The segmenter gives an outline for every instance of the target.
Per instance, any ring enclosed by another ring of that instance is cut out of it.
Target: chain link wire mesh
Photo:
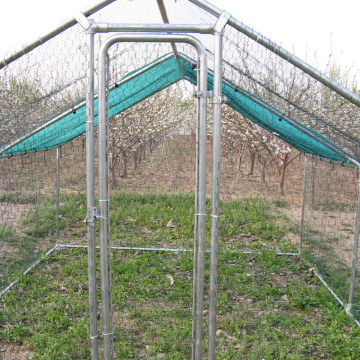
[[[42,225],[44,212],[43,208],[55,215],[55,200],[51,202],[50,198],[54,198],[56,173],[55,152],[52,150],[48,152],[30,154],[1,160],[2,172],[1,195],[1,210],[2,253],[1,290],[3,290],[45,252],[55,245],[54,231],[51,235],[43,232]],[[51,228],[55,231],[55,216]]]
[[[284,253],[292,260],[299,249],[302,224],[305,152],[332,159],[332,163],[309,157],[302,248],[303,255],[346,305],[349,297],[355,228],[358,173],[353,169],[335,164],[347,163],[346,158],[332,152],[297,128],[289,126],[286,116],[326,138],[353,158],[359,158],[358,107],[227,24],[224,30],[223,77],[227,80],[223,89],[230,101],[223,108],[221,170],[220,254],[224,251],[250,254],[245,266],[232,258],[222,259],[220,267],[228,269],[244,266],[247,272],[243,280],[255,278],[254,293],[261,288],[262,271],[254,266],[256,252]],[[166,353],[168,344],[162,344],[161,351],[142,336],[142,328],[149,328],[152,337],[169,336],[174,348],[191,349],[191,335],[186,320],[190,319],[191,298],[181,296],[174,289],[178,280],[188,293],[192,283],[192,258],[196,165],[196,105],[192,96],[196,75],[196,52],[190,45],[176,45],[180,57],[175,62],[170,44],[119,43],[109,50],[110,93],[109,154],[111,233],[111,245],[120,251],[112,258],[113,274],[115,351],[120,358],[144,358]],[[58,121],[6,151],[1,159],[0,200],[0,224],[1,292],[53,247],[81,247],[87,245],[86,226],[85,112],[87,53],[85,30],[78,23],[0,70],[0,148],[15,141],[47,122],[59,117]],[[39,322],[24,316],[15,306],[24,296],[26,282],[7,292],[1,300],[0,356],[5,359],[31,358],[34,354],[26,344]],[[163,23],[158,7],[144,0],[117,1],[90,16],[96,22],[121,23]],[[56,266],[52,260],[42,263],[40,273],[33,272],[32,280],[40,289],[42,276],[51,284],[61,313],[70,305],[59,300],[69,294],[71,286],[86,295],[86,280],[71,285],[62,277],[73,274],[64,251]],[[165,5],[170,22],[177,24],[215,24],[217,17],[186,0],[166,0]],[[250,298],[226,287],[227,280],[222,277],[219,286],[219,302],[228,300],[233,309],[240,304],[247,315],[237,320],[260,327],[263,314],[255,294]],[[61,344],[72,358],[89,358],[89,348],[82,338],[83,352],[65,348],[66,336],[85,330],[77,323],[58,317],[68,335],[58,332],[54,338],[65,338]],[[208,120],[207,196],[211,196],[212,113],[210,105]],[[219,355],[229,346],[237,346],[242,330],[235,337],[222,329],[219,335]],[[214,67],[214,49],[212,35],[196,34],[207,49],[209,70]],[[282,279],[292,276],[288,270],[273,275],[273,284],[287,286]],[[50,305],[54,303],[49,290],[41,314],[46,324]],[[83,260],[76,272],[86,274],[84,253],[74,248],[76,258]],[[96,59],[100,46],[110,34],[96,34]],[[274,295],[274,304],[286,304],[289,300],[281,294]],[[143,249],[166,249],[151,259]],[[358,285],[352,309],[357,318],[359,307]],[[172,339],[169,334],[176,328],[184,328],[179,339]],[[59,196],[57,196],[57,146],[59,150]],[[87,314],[86,299],[81,299],[78,311]],[[286,318],[287,312],[279,305],[273,312]],[[225,324],[230,313],[222,308],[221,325]],[[210,200],[207,206],[207,229],[210,229]],[[341,75],[333,69],[331,75],[341,82]],[[163,287],[161,291],[151,282],[155,278]],[[181,300],[167,303],[169,295]],[[139,344],[134,348],[126,348],[129,343]],[[260,349],[270,346],[267,340]],[[181,356],[190,357],[188,350]],[[171,324],[164,328],[163,320]],[[344,79],[344,86],[352,85]],[[161,274],[154,271],[160,266]]]
[[[303,244],[303,253],[311,264],[315,265],[323,278],[336,293],[344,304],[348,304],[350,293],[351,271],[353,264],[354,238],[355,238],[358,188],[358,171],[350,168],[341,167],[315,159],[309,159],[307,179],[307,187],[305,201],[305,208]],[[356,318],[358,315],[358,291],[356,289],[353,308]]]

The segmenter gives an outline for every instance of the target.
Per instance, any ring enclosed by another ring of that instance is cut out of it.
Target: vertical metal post
[[[60,149],[61,148],[57,147],[56,156],[56,246],[60,245],[59,244],[59,171],[60,153]]]
[[[101,53],[100,57],[99,66],[99,113],[98,117],[99,121],[98,133],[99,139],[99,205],[100,243],[101,284],[102,304],[102,319],[104,356],[104,360],[110,360],[112,357],[112,339],[110,305],[109,274],[108,241],[108,190],[107,167],[107,135],[106,112],[106,76],[107,72],[106,59],[106,54]]]
[[[197,254],[198,240],[197,236],[198,230],[197,214],[199,213],[198,204],[199,180],[199,115],[200,111],[199,106],[199,101],[197,101],[197,108],[196,131],[196,144],[195,183],[195,203],[194,210],[195,208],[194,225],[194,236],[193,259],[193,295],[192,318],[192,360],[196,359],[195,358],[195,348],[196,310],[196,303],[197,279]],[[197,92],[199,92],[199,72],[197,72]]]
[[[221,117],[222,95],[222,32],[215,32],[214,36],[215,44],[214,74],[213,99],[213,156],[212,179],[212,203],[211,226],[211,238],[210,261],[210,279],[209,302],[209,321],[208,344],[208,360],[215,360],[216,334],[216,317],[217,295],[218,261],[219,216],[219,205],[220,199],[219,195],[221,145]]]
[[[95,191],[94,172],[94,34],[89,32],[87,36],[88,50],[87,88],[86,109],[86,160],[87,182],[87,206],[88,212],[86,221],[87,225],[88,249],[88,266],[89,288],[89,304],[90,326],[91,360],[98,360],[98,340],[97,317],[96,274],[96,255],[95,232],[95,225],[96,220],[94,214]]]
[[[358,167],[359,178],[358,185],[359,187],[358,192],[357,207],[356,220],[355,231],[354,240],[353,253],[352,266],[351,281],[350,288],[349,303],[347,309],[349,312],[352,308],[354,299],[356,284],[356,276],[358,260],[358,249],[359,237],[360,215],[360,170]]]
[[[197,270],[196,274],[197,278],[196,291],[196,301],[195,344],[195,360],[202,360],[202,342],[203,336],[202,332],[203,314],[204,288],[204,277],[205,243],[205,229],[206,207],[206,162],[207,140],[207,65],[206,58],[202,57],[199,62],[199,74],[200,92],[198,93],[199,109],[199,175],[198,198],[198,204],[197,225],[198,229],[197,234]]]
[[[305,154],[304,176],[303,185],[303,195],[302,212],[301,223],[300,236],[299,253],[302,253],[303,244],[304,232],[304,218],[305,214],[306,198],[307,181],[308,163],[308,158]]]
[[[107,202],[108,214],[109,214],[107,222],[108,228],[108,245],[107,243],[108,249],[109,287],[110,307],[110,331],[112,339],[111,340],[112,347],[111,350],[111,358],[115,357],[114,356],[113,330],[113,314],[112,291],[112,280],[111,257],[111,247],[110,214],[110,175],[109,177],[110,171],[109,153],[110,133],[110,121],[109,117],[110,109],[110,93],[109,89],[110,71],[110,59],[107,54],[107,67],[106,90],[106,97],[107,103],[106,107],[107,139],[107,180],[108,184],[107,189],[108,190],[107,197],[108,201]]]

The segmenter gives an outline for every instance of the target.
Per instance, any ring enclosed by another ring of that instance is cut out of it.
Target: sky
[[[282,0],[209,0],[212,4],[229,12],[236,18],[307,62],[324,71],[330,55],[334,62],[339,65],[345,70],[349,70],[360,79],[360,28],[358,24],[360,13],[360,0],[304,0],[300,1]],[[33,42],[38,36],[43,35],[55,28],[64,20],[72,16],[76,10],[81,10],[97,2],[96,0],[63,0],[59,1],[49,0],[15,0],[3,2],[2,6],[0,26],[1,35],[0,40],[0,55],[1,59],[19,49],[24,45]]]

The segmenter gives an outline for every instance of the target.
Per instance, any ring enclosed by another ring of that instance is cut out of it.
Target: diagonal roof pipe
[[[0,69],[1,69],[8,65],[22,56],[28,53],[57,35],[66,30],[77,23],[77,20],[73,17],[61,22],[58,27],[48,33],[41,36],[36,40],[28,45],[25,46],[20,50],[16,52],[0,62]],[[85,16],[89,16],[117,0],[104,0],[88,7],[81,11]]]
[[[163,21],[165,24],[169,24],[169,21],[165,6],[163,0],[157,0],[158,5]],[[184,78],[184,75],[182,70],[181,65],[179,61],[177,48],[175,43],[171,43],[171,46],[175,57],[180,74],[181,74],[182,78]]]

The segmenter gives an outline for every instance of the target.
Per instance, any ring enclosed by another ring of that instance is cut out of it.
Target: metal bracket
[[[224,104],[229,100],[225,97],[220,96],[216,96],[214,97],[210,97],[209,99],[209,103],[212,104]]]
[[[229,19],[231,16],[231,14],[225,11],[223,11],[217,20],[213,27],[214,31],[220,33],[222,32]]]
[[[87,216],[85,220],[84,220],[87,225],[91,226],[95,226],[96,222],[96,220],[99,216],[99,206],[95,206],[93,207],[88,207],[87,210]]]
[[[351,315],[352,305],[353,304],[347,304],[345,307],[345,312],[349,315]]]
[[[213,96],[213,92],[211,91],[194,91],[193,93],[193,97],[198,98],[212,98]]]
[[[218,96],[214,96],[214,95],[213,91],[205,91],[207,92],[199,91],[194,91],[193,96],[194,97],[199,98],[203,97],[208,99],[209,104],[222,104],[226,103],[228,99],[226,97]]]
[[[76,21],[86,30],[87,30],[92,26],[92,22],[80,11],[77,11],[73,16]]]

